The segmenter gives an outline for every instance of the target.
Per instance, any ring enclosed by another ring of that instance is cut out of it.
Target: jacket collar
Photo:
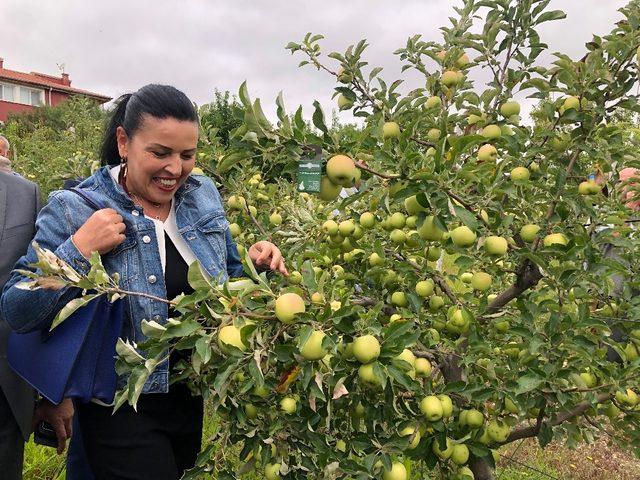
[[[89,188],[94,187],[125,208],[132,208],[134,204],[130,197],[127,195],[122,186],[116,183],[111,176],[110,171],[111,166],[104,166],[97,171],[78,186],[82,188]],[[175,195],[175,200],[176,208],[181,203],[182,199],[186,194],[195,190],[201,186],[201,182],[192,176],[189,176],[183,185],[177,191]]]

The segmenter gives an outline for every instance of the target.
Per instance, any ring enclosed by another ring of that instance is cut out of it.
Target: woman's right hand
[[[124,241],[125,237],[124,233],[126,228],[121,215],[111,208],[108,208],[95,211],[72,237],[72,241],[76,247],[85,258],[90,259],[92,252],[96,251],[101,255],[106,254]]]

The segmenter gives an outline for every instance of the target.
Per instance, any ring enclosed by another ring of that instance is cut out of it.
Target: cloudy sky
[[[314,99],[320,100],[328,116],[334,107],[331,97],[335,85],[329,76],[308,67],[300,69],[296,67],[303,56],[291,56],[284,48],[287,42],[301,40],[306,32],[322,33],[326,38],[322,45],[325,52],[344,51],[347,46],[365,38],[371,43],[366,57],[372,66],[383,66],[386,78],[399,78],[400,62],[391,52],[405,44],[409,35],[419,33],[426,39],[440,41],[438,27],[446,24],[456,0],[352,0],[348,2],[333,0],[62,0],[1,0],[0,5],[0,56],[5,59],[4,66],[8,69],[58,74],[57,64],[64,64],[75,86],[115,97],[151,82],[174,84],[199,104],[210,101],[214,88],[235,92],[246,78],[252,97],[260,97],[268,115],[273,117],[275,97],[281,89],[289,112],[303,104],[307,116],[312,110],[311,104]],[[552,0],[550,7],[564,10],[568,17],[565,21],[547,23],[540,33],[553,51],[562,51],[574,57],[580,56],[592,33],[605,34],[621,16],[616,10],[626,4],[626,0]],[[341,118],[347,122],[353,117],[343,111]]]

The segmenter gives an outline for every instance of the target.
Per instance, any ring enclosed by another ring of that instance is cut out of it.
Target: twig
[[[259,223],[251,213],[250,208],[249,210],[249,206],[245,201],[245,210],[250,219],[256,226],[263,236],[265,236],[270,242],[271,240],[271,235],[269,234],[265,231],[263,226]]]
[[[354,163],[356,167],[357,167],[383,179],[393,179],[400,178],[400,175],[396,174],[387,174],[381,173],[369,167],[362,163],[355,161]]]

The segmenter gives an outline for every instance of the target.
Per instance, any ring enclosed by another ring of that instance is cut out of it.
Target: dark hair
[[[116,107],[112,112],[107,125],[101,149],[101,165],[116,165],[121,162],[117,144],[116,131],[118,127],[123,127],[128,136],[133,136],[140,127],[146,114],[158,119],[173,118],[182,121],[192,121],[198,123],[198,114],[196,108],[184,93],[172,86],[154,84],[150,84],[141,88],[135,93],[122,95],[116,102]]]

